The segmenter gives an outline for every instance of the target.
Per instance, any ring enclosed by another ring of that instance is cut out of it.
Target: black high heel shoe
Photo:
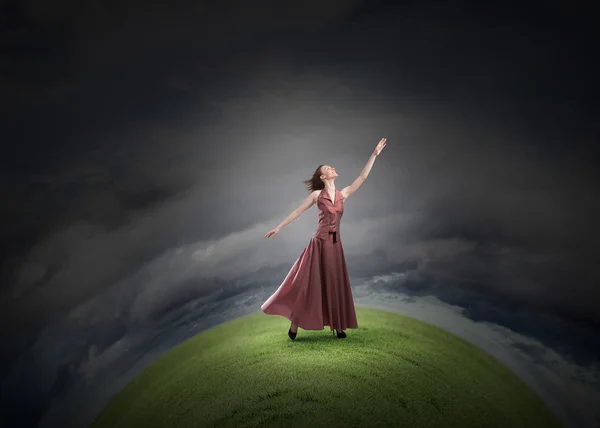
[[[295,340],[297,333],[297,332],[295,333],[291,332],[291,327],[288,332],[288,337],[289,335],[290,339]]]
[[[339,332],[341,331],[335,330],[331,332],[333,333],[332,334],[338,333],[337,334],[337,337],[340,338],[346,338],[347,336],[345,332],[343,331]],[[335,331],[335,333],[333,332]]]

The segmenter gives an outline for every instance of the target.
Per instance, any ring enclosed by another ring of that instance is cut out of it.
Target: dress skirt
[[[313,236],[294,264],[281,285],[261,307],[262,311],[267,314],[284,316],[304,330],[323,330],[325,326],[329,326],[331,331],[336,330],[354,329],[358,327],[350,281],[341,240],[337,233],[328,233],[325,239]]]

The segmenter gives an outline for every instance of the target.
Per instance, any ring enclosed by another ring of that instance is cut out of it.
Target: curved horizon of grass
[[[287,335],[290,322],[283,317],[256,313],[221,324],[199,334],[167,352],[130,382],[122,391],[115,395],[95,420],[93,427],[274,427],[337,426],[478,427],[562,427],[543,401],[515,374],[486,352],[455,335],[435,326],[401,314],[356,305],[359,329],[348,329],[345,340],[333,337],[328,327],[320,331],[305,331],[299,327],[296,341],[291,341]]]

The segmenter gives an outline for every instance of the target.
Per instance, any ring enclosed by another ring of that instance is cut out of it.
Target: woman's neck
[[[324,188],[328,193],[333,194],[335,191],[335,186],[332,182],[330,185],[325,184]]]

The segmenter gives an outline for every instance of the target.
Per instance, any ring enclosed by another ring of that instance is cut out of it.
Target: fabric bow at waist
[[[333,234],[333,242],[336,243],[337,241],[337,229],[335,230],[329,230],[328,234]]]

